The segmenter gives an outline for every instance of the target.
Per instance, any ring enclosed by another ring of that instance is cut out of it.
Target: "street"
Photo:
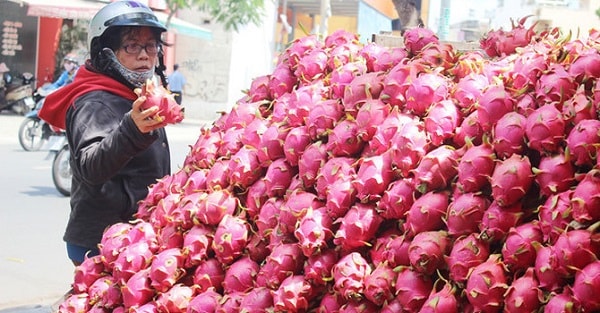
[[[48,150],[32,152],[24,151],[19,144],[17,136],[19,126],[24,117],[5,112],[0,112],[0,151],[2,158],[0,168],[4,178],[0,180],[0,190],[4,197],[0,210],[0,312],[11,312],[11,309],[23,307],[34,308],[45,308],[57,300],[69,289],[73,276],[73,266],[67,257],[62,236],[69,212],[69,198],[61,195],[54,187],[51,176],[51,167],[52,159],[48,157]],[[180,168],[190,148],[199,136],[200,128],[211,122],[196,120],[184,120],[182,124],[168,126],[167,131],[171,147],[172,172]]]

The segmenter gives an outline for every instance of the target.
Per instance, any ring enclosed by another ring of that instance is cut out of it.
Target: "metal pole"
[[[450,1],[451,0],[442,0],[441,3],[440,16],[440,20],[438,30],[438,36],[440,40],[448,40],[451,8]]]

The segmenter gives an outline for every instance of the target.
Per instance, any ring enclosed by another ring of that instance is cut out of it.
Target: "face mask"
[[[112,50],[108,48],[104,48],[103,51],[108,57],[110,61],[110,66],[118,72],[123,78],[136,87],[140,87],[145,84],[147,80],[152,78],[154,74],[154,69],[144,72],[138,72],[132,71],[123,66],[118,60],[115,54]]]

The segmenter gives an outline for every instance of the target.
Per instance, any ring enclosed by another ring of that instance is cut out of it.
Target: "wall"
[[[366,43],[370,41],[373,34],[378,34],[382,31],[392,31],[391,19],[386,16],[367,4],[366,4],[361,1],[358,7],[358,22],[357,33],[359,34],[361,42]]]

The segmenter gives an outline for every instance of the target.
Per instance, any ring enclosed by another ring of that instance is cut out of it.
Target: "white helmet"
[[[160,23],[152,10],[145,5],[139,2],[131,0],[126,0],[122,1],[116,1],[108,4],[99,10],[90,22],[89,26],[87,43],[90,48],[93,39],[99,37],[108,29],[115,26],[146,26],[160,29],[162,32],[166,31],[166,27]]]

